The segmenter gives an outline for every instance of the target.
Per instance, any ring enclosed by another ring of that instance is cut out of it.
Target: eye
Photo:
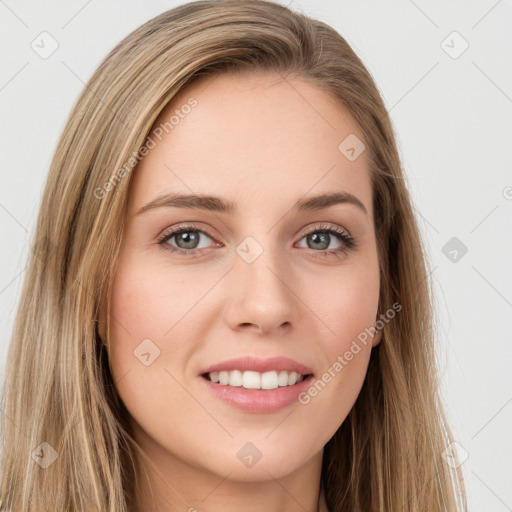
[[[338,256],[342,253],[346,254],[357,245],[356,241],[351,235],[336,226],[319,225],[314,227],[305,233],[301,239],[306,238],[307,246],[321,257],[327,257],[331,255]],[[185,225],[164,233],[156,242],[163,246],[165,250],[186,256],[194,256],[202,249],[208,248],[208,246],[200,247],[202,238],[214,239],[207,231],[198,229],[197,227]],[[328,249],[333,241],[337,241],[340,246]],[[175,239],[173,244],[169,243]]]
[[[357,245],[355,239],[345,231],[335,226],[319,225],[321,226],[315,226],[307,232],[303,238],[306,238],[306,242],[308,247],[312,248],[323,256],[333,255],[338,256],[342,253],[346,254]],[[337,241],[341,246],[329,249],[329,247],[333,241]]]
[[[156,243],[163,245],[166,250],[189,256],[196,254],[197,251],[205,247],[199,247],[199,244],[202,234],[208,238],[212,239],[212,237],[205,231],[192,226],[180,226],[180,227],[169,232],[164,233],[162,237]],[[168,242],[175,238],[175,243],[179,246],[177,247],[168,243]]]

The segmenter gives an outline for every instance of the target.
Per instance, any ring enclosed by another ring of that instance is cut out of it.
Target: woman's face
[[[147,153],[133,173],[122,253],[114,283],[111,312],[111,365],[116,387],[131,416],[137,440],[159,466],[200,469],[241,482],[283,477],[321,458],[322,449],[347,416],[361,389],[372,348],[378,341],[378,335],[361,343],[361,334],[375,323],[379,293],[379,269],[373,220],[371,183],[360,130],[345,110],[328,94],[300,79],[283,79],[280,75],[263,73],[243,75],[227,74],[197,81],[181,91],[156,121]],[[356,199],[328,202],[311,198],[334,193]],[[305,376],[295,385],[293,370]],[[177,195],[198,197],[178,200]],[[171,233],[186,225],[181,234]]]

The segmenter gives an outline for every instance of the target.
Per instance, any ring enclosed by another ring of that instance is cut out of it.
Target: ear
[[[378,330],[372,340],[372,348],[378,345],[380,342],[382,338],[382,330]]]

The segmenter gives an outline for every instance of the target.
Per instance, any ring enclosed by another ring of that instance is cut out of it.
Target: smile
[[[214,383],[218,383],[222,385],[234,387],[242,387],[246,389],[254,389],[267,390],[290,386],[300,383],[307,375],[300,374],[294,371],[278,370],[269,371],[262,373],[254,371],[249,371],[234,370],[230,371],[211,372],[204,374],[204,377]]]

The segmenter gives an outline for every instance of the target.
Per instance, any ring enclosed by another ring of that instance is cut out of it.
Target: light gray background
[[[421,1],[367,2],[294,0],[287,5],[329,23],[345,37],[373,74],[392,118],[421,229],[428,244],[439,319],[439,361],[442,372],[442,390],[455,436],[465,458],[463,465],[471,510],[493,512],[512,510],[512,440],[512,371],[512,314],[512,150],[512,58],[512,1]],[[10,335],[43,186],[55,146],[74,101],[101,60],[127,34],[152,17],[183,2],[170,1],[128,2],[120,0],[56,1],[47,2],[0,0],[0,128],[1,132],[0,213],[2,248],[0,255],[0,377],[3,381]],[[48,49],[50,40],[40,41],[45,30],[59,43],[56,51],[44,60],[31,47],[32,41]],[[454,236],[469,249],[465,255],[451,253],[442,249]],[[459,56],[465,40],[470,46]]]

